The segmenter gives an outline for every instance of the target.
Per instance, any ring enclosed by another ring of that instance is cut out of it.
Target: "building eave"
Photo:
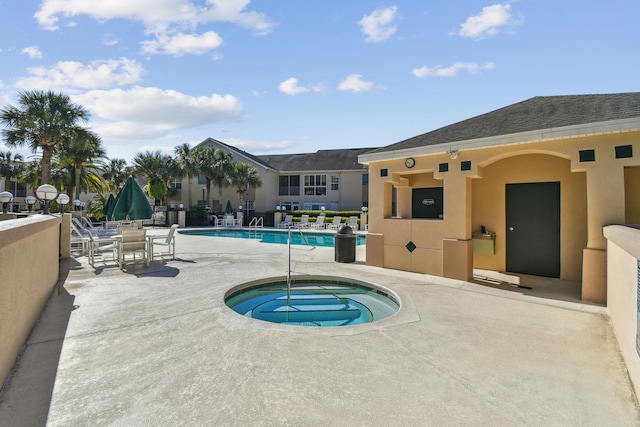
[[[403,149],[371,153],[358,156],[358,162],[367,165],[372,162],[393,160],[413,156],[420,156],[442,154],[452,150],[471,150],[548,141],[626,132],[640,131],[640,117],[614,120],[553,128],[473,139]]]

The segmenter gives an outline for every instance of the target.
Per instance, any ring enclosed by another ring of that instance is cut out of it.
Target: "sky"
[[[159,150],[170,155],[176,146],[187,143],[193,146],[210,137],[257,155],[314,152],[321,149],[381,147],[536,96],[629,92],[640,91],[640,0],[522,0],[498,2],[491,0],[374,1],[314,0],[297,1],[201,0],[0,0],[0,108],[17,104],[18,93],[38,89],[65,93],[92,114],[87,126],[102,139],[109,158],[124,158],[129,164],[136,153]],[[30,149],[9,149],[30,157]]]

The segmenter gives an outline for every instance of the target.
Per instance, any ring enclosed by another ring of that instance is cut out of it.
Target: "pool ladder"
[[[257,230],[258,228],[262,229],[263,227],[263,217],[255,217],[253,218],[252,218],[249,224],[249,229]]]

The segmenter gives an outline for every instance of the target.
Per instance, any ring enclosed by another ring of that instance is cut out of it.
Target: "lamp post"
[[[0,203],[2,203],[2,213],[4,214],[8,214],[8,205],[13,199],[13,194],[7,191],[3,191],[5,192],[0,192]]]
[[[49,184],[43,184],[36,189],[36,197],[41,200],[44,204],[43,209],[43,214],[49,214],[49,203],[57,198],[58,193],[57,189],[53,186]]]
[[[75,199],[74,201],[73,199],[72,205],[74,206],[74,210],[76,211],[80,211],[83,202],[80,200],[79,199]]]
[[[203,207],[207,205],[205,195],[206,187],[203,187],[202,189],[202,193]]]
[[[361,209],[362,213],[361,215],[360,224],[361,230],[365,230],[364,231],[368,230],[367,223],[368,219],[367,216],[368,208],[367,206],[363,206]]]
[[[67,194],[63,193],[60,193],[57,198],[56,200],[59,205],[60,209],[60,214],[64,214],[66,204],[68,204],[70,200],[70,198]]]
[[[25,197],[25,201],[27,204],[28,208],[28,212],[30,213],[32,212],[33,206],[36,202],[37,201],[36,197],[30,195],[30,196]]]

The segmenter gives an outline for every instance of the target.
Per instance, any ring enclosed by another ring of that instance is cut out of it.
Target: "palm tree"
[[[154,152],[147,151],[143,153],[137,153],[133,159],[133,163],[135,167],[136,173],[145,176],[148,180],[149,195],[156,200],[161,200],[164,205],[164,197],[167,192],[170,180],[174,178],[181,177],[182,173],[176,162],[171,156],[163,154],[158,150]]]
[[[223,187],[230,185],[230,178],[233,168],[232,154],[225,150],[211,147],[199,148],[195,150],[196,161],[198,165],[198,171],[206,178],[206,196],[207,202],[210,198],[210,191],[212,183],[218,187],[219,191],[219,201],[222,206],[222,191]]]
[[[0,121],[7,128],[2,131],[6,144],[11,147],[28,145],[34,153],[40,148],[42,152],[42,183],[49,183],[51,176],[51,161],[55,148],[71,137],[79,130],[78,121],[87,122],[90,116],[89,112],[83,107],[71,102],[69,95],[47,91],[33,90],[19,93],[19,100],[20,108],[10,106],[0,111]]]
[[[129,175],[131,175],[131,171],[127,171],[127,165],[125,159],[118,158],[114,158],[103,164],[101,167],[103,171],[102,177],[108,182],[110,186],[112,191],[117,191],[124,183]]]
[[[244,207],[244,195],[248,188],[256,188],[262,186],[262,180],[257,169],[246,163],[235,163],[233,172],[231,178],[232,185],[236,186],[240,199],[240,204]]]
[[[60,158],[65,163],[73,167],[73,172],[74,182],[69,187],[70,196],[78,200],[81,190],[81,180],[84,176],[84,188],[90,187],[94,189],[96,184],[100,190],[106,187],[106,183],[104,179],[100,177],[100,174],[96,173],[97,167],[93,162],[102,158],[106,155],[105,150],[99,137],[92,132],[84,129],[79,129],[72,138],[65,141],[60,147]]]
[[[4,191],[11,191],[11,178],[17,177],[21,174],[24,169],[23,158],[20,154],[13,155],[10,151],[4,152],[0,151],[0,176],[5,178]]]
[[[193,176],[198,173],[198,165],[194,155],[194,150],[192,150],[189,144],[185,143],[175,147],[174,151],[177,157],[177,162],[179,166],[184,172],[187,176],[188,180],[188,206],[191,207],[192,205],[192,196],[191,192],[192,180]]]
[[[18,179],[21,183],[28,185],[34,195],[37,188],[41,183],[42,165],[40,161],[35,160],[29,162],[24,165],[24,169],[22,173]]]

